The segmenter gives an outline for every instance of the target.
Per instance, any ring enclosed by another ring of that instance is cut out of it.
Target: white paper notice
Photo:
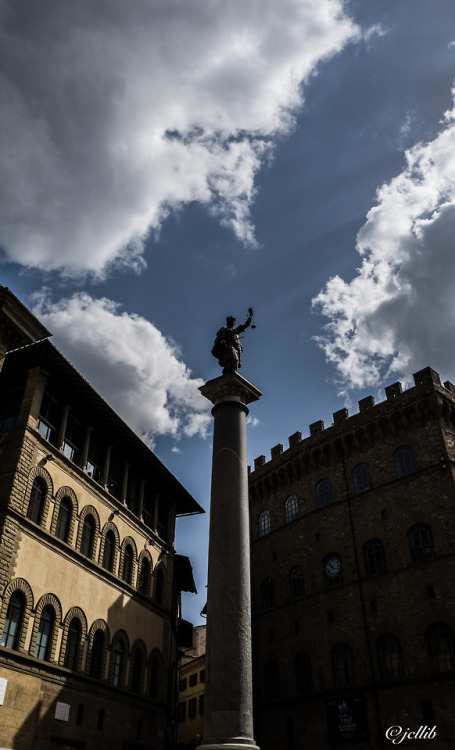
[[[4,701],[7,684],[7,679],[5,678],[0,678],[0,705],[3,705]]]
[[[70,705],[62,702],[57,702],[55,712],[55,719],[60,721],[69,722]]]

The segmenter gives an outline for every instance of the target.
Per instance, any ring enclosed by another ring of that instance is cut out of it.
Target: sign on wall
[[[62,721],[69,722],[70,704],[65,703],[57,701],[55,710],[55,714],[54,719]]]
[[[329,737],[331,741],[341,741],[364,740],[368,739],[369,735],[365,702],[362,696],[343,696],[327,701],[326,706]]]
[[[7,683],[8,682],[6,678],[0,678],[0,705],[3,705],[6,691]]]

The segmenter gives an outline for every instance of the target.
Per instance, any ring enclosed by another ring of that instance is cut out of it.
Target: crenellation
[[[271,456],[272,460],[276,458],[282,454],[283,452],[283,446],[282,444],[278,444],[272,448],[271,451]]]
[[[359,409],[360,413],[371,409],[375,406],[375,401],[374,397],[370,395],[358,401]]]
[[[402,385],[400,381],[395,383],[388,386],[384,388],[386,395],[387,401],[390,401],[398,397],[402,394]]]
[[[324,423],[323,419],[313,423],[309,425],[310,437],[313,437],[323,432],[324,430]]]
[[[349,419],[349,413],[347,408],[343,408],[333,413],[333,423],[334,425],[338,425],[343,422]]]
[[[430,385],[437,386],[441,387],[441,382],[439,374],[434,370],[430,367],[427,367],[413,374],[413,378],[416,386],[421,385]]]
[[[310,451],[319,443],[321,439],[326,440],[331,436],[336,437],[341,436],[346,430],[357,429],[366,419],[372,425],[372,420],[381,419],[380,426],[383,434],[387,434],[396,427],[396,416],[394,425],[388,425],[389,414],[391,409],[395,410],[397,403],[402,403],[404,407],[409,408],[409,400],[416,397],[415,387],[431,385],[434,390],[438,390],[447,397],[455,397],[455,387],[450,381],[446,381],[442,387],[439,374],[428,366],[414,375],[416,385],[403,391],[402,385],[399,381],[384,388],[386,399],[376,404],[374,397],[370,395],[359,401],[359,412],[350,416],[346,408],[341,409],[333,414],[333,424],[326,428],[322,419],[309,425],[309,436],[303,438],[301,432],[297,432],[289,438],[289,448],[271,456],[271,461],[288,460],[288,453],[297,450],[299,445]],[[251,474],[269,464],[264,455],[255,460]],[[405,414],[406,420],[409,415]],[[455,423],[455,413],[453,417]]]

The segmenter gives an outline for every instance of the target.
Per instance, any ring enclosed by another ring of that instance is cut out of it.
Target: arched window
[[[295,599],[299,598],[303,596],[305,592],[304,586],[303,571],[301,566],[296,566],[291,569],[289,575],[290,589],[290,593],[291,599]]]
[[[80,650],[82,629],[81,623],[78,618],[73,618],[70,623],[68,630],[67,642],[64,662],[64,666],[69,669],[74,670],[77,668],[78,658]]]
[[[55,615],[53,608],[50,606],[46,606],[42,611],[38,629],[37,639],[34,652],[34,656],[44,660],[49,659],[53,628],[54,627]]]
[[[416,464],[413,449],[410,445],[400,446],[394,453],[393,457],[396,474],[398,478],[408,475],[416,471]]]
[[[131,583],[133,560],[133,550],[131,545],[126,545],[124,552],[123,566],[122,575],[122,579],[126,582],[130,584]]]
[[[274,606],[274,585],[272,579],[269,578],[262,581],[260,586],[261,600],[261,604],[262,610],[268,610]]]
[[[262,537],[268,534],[271,530],[271,526],[270,513],[268,510],[264,510],[259,516],[258,521],[258,525],[259,537]]]
[[[57,519],[56,532],[56,536],[64,542],[68,542],[68,537],[70,525],[72,506],[70,499],[64,496],[61,500]]]
[[[299,513],[298,508],[298,501],[297,496],[293,495],[289,496],[285,503],[285,511],[286,523],[290,523],[297,518]]]
[[[399,639],[394,634],[384,634],[376,640],[376,648],[379,666],[380,674],[382,680],[391,680],[400,677],[402,673],[401,656],[401,647]]]
[[[38,524],[41,522],[47,486],[42,478],[38,477],[34,479],[31,492],[30,499],[27,511],[27,517],[35,523]]]
[[[431,668],[433,672],[448,672],[455,670],[455,647],[453,630],[450,626],[444,623],[435,623],[428,627],[425,633]]]
[[[372,483],[370,469],[369,465],[366,463],[361,463],[354,468],[352,472],[352,477],[354,486],[354,490],[355,494],[359,494],[367,490],[371,489]]]
[[[9,601],[5,622],[0,645],[12,649],[17,649],[25,605],[24,599],[22,595],[19,591],[15,591],[12,595]]]
[[[296,689],[298,695],[309,693],[313,692],[311,661],[309,655],[302,652],[297,655],[294,660],[294,669]]]
[[[147,594],[149,588],[150,570],[150,564],[148,559],[145,556],[142,560],[139,572],[138,584],[138,588],[139,592],[143,594]]]
[[[158,686],[159,682],[160,662],[158,656],[154,656],[151,661],[150,670],[149,694],[150,698],[155,699],[157,698]]]
[[[101,679],[102,675],[103,654],[105,642],[104,632],[99,628],[94,634],[89,673],[91,677]]]
[[[122,676],[122,670],[124,658],[125,647],[122,639],[118,639],[115,645],[112,658],[112,683],[114,686],[118,686],[121,684]]]
[[[131,687],[132,691],[137,693],[141,692],[142,688],[143,655],[142,652],[138,647],[134,653],[132,670]]]
[[[95,528],[95,522],[92,516],[88,514],[84,519],[81,540],[80,547],[80,551],[85,557],[91,558],[93,553],[94,536]]]
[[[371,577],[380,574],[386,570],[386,566],[384,546],[380,539],[370,539],[362,547],[363,552],[366,576]]]
[[[115,543],[116,543],[115,538],[113,531],[109,530],[106,534],[104,542],[102,565],[105,569],[112,572],[114,563]]]
[[[275,662],[270,661],[266,663],[264,670],[264,679],[265,697],[267,701],[273,701],[278,700],[280,696],[279,673],[279,668]]]
[[[333,647],[331,653],[331,657],[334,685],[335,689],[342,689],[354,684],[354,679],[353,656],[352,650],[347,644],[341,643]]]
[[[332,485],[330,479],[326,478],[321,480],[317,483],[315,488],[316,498],[316,504],[318,508],[323,507],[332,503],[333,501],[333,496]]]
[[[156,573],[155,590],[155,597],[156,603],[161,605],[163,601],[164,577],[163,572],[160,567]]]
[[[419,562],[426,559],[432,559],[435,555],[435,549],[431,527],[426,524],[420,523],[411,527],[408,532],[408,540],[410,548],[411,556],[413,562]]]

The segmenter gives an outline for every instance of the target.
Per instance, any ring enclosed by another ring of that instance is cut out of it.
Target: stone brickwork
[[[438,374],[429,368],[415,374],[415,386],[403,391],[399,383],[386,388],[386,400],[375,405],[372,396],[361,400],[358,413],[350,417],[346,409],[335,412],[333,426],[324,429],[322,421],[310,426],[310,436],[298,441],[291,435],[289,448],[282,452],[272,449],[272,459],[258,458],[249,478],[252,539],[253,616],[255,659],[255,710],[257,740],[261,750],[317,748],[329,748],[339,728],[330,711],[344,699],[357,699],[366,716],[369,738],[344,743],[345,748],[365,747],[374,750],[390,746],[384,735],[389,726],[398,725],[415,729],[432,721],[438,726],[438,747],[451,748],[455,743],[455,721],[453,717],[455,660],[455,597],[453,591],[455,568],[455,391],[451,383],[441,384]],[[291,516],[287,500],[295,495],[298,510]],[[407,741],[406,747],[421,747],[422,743]],[[269,526],[263,525],[264,512],[268,512]]]
[[[189,494],[59,353],[45,340],[2,356],[9,347],[2,338],[3,290],[0,286],[0,388],[14,399],[2,399],[4,411],[14,403],[15,412],[0,413],[0,696],[0,747],[15,750],[60,750],[68,747],[89,750],[161,750],[172,745],[176,729],[177,608],[180,593],[173,576],[175,515],[203,511]],[[80,428],[82,436],[72,452],[68,447],[68,410]],[[93,436],[102,455],[98,467],[88,468],[90,440]],[[109,468],[122,470],[121,497],[115,490]],[[47,330],[33,318],[29,331],[46,335]],[[23,305],[11,303],[14,315],[25,315]],[[128,467],[136,485],[128,484]],[[125,550],[128,550],[129,570],[125,563]]]

